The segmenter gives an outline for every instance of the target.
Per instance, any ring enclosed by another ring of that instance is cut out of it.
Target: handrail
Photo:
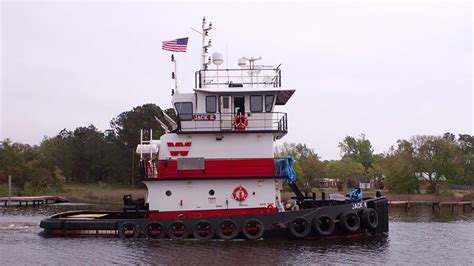
[[[287,133],[287,114],[282,112],[260,112],[258,113],[245,113],[245,115],[248,120],[248,125],[243,129],[238,129],[233,125],[233,121],[237,113],[182,113],[177,115],[178,127],[177,132],[225,132],[250,132],[254,131],[269,132],[276,132]]]
[[[237,85],[261,85],[275,87],[281,87],[281,69],[277,68],[267,68],[263,67],[261,68],[230,69],[216,69],[200,70],[195,72],[195,88],[203,88],[203,86],[208,86],[225,85],[231,87],[240,87]],[[224,73],[226,74],[219,75],[219,73]],[[202,80],[204,76],[205,80]]]

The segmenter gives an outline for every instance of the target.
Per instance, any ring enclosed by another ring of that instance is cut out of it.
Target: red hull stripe
[[[278,210],[275,208],[250,208],[248,209],[235,209],[213,210],[207,210],[185,211],[158,212],[152,212],[148,214],[148,219],[164,219],[187,218],[195,218],[218,217],[226,217],[248,215],[263,214],[276,213]]]
[[[226,177],[230,178],[241,177],[241,178],[258,176],[265,177],[269,177],[274,176],[274,160],[271,158],[267,159],[238,159],[216,160],[205,160],[205,170],[182,170],[178,171],[177,166],[177,160],[168,160],[166,163],[163,159],[158,162],[158,178],[169,179],[210,178],[219,178]],[[184,155],[182,150],[180,155]]]

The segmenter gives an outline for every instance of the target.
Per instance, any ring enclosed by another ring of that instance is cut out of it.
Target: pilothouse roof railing
[[[212,87],[216,86],[233,87],[267,88],[276,88],[281,87],[281,69],[270,67],[256,67],[254,68],[230,69],[214,69],[200,70],[195,72],[195,88],[201,88]]]

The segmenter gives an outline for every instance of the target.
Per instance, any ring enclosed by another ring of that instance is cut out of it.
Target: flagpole
[[[174,54],[172,54],[172,60],[174,63],[174,72],[175,88],[175,92],[178,93],[178,89],[177,76],[177,62],[174,57]]]

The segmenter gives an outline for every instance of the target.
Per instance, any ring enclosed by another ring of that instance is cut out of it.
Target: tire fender
[[[168,235],[171,239],[176,240],[181,240],[186,238],[188,234],[187,228],[186,224],[182,221],[174,221],[168,228]],[[176,230],[178,227],[182,227],[184,231],[183,233],[182,231],[182,235],[176,235]]]
[[[258,239],[262,237],[265,231],[263,222],[256,218],[252,218],[247,220],[243,223],[242,230],[242,232],[245,237],[250,240],[254,240]],[[254,228],[255,227],[250,227],[251,224],[254,224],[257,230],[255,233],[250,230]]]
[[[369,209],[364,209],[362,212],[361,219],[363,227],[370,230],[374,230],[377,228],[378,224],[378,216],[377,212],[373,209],[371,208],[367,208]]]
[[[309,220],[307,218],[303,217],[296,217],[288,223],[288,227],[292,236],[299,238],[304,238],[308,236],[311,231],[311,224]],[[298,230],[300,226],[304,227],[302,231]]]
[[[145,237],[155,239],[160,239],[164,237],[166,232],[166,227],[165,229],[164,225],[159,222],[155,221],[151,221],[145,225],[143,230],[144,232]]]
[[[343,213],[342,213],[339,219],[339,226],[345,231],[351,233],[355,232],[360,229],[361,222],[359,217],[357,213],[353,211],[347,211]]]
[[[217,226],[216,229],[216,234],[218,238],[225,240],[229,240],[233,239],[238,236],[239,230],[238,225],[234,220],[230,219],[225,219],[221,221],[220,221]],[[225,228],[224,227],[225,225],[229,225],[227,227],[233,228],[233,230],[231,234],[226,234],[224,231]]]
[[[313,218],[312,224],[314,232],[319,235],[322,236],[328,236],[334,233],[335,228],[335,224],[334,219],[327,215],[323,214],[322,214]]]
[[[196,222],[193,227],[192,232],[194,238],[200,240],[207,240],[213,238],[215,233],[214,227],[212,225],[208,220],[201,220],[197,222]],[[208,234],[204,236],[200,234],[199,226],[201,225],[206,225],[208,228]]]
[[[141,229],[139,225],[135,222],[131,221],[127,221],[129,222],[125,222],[119,225],[118,230],[118,236],[123,239],[126,238],[139,238],[141,235]],[[127,231],[130,231],[128,230],[132,230],[132,234],[131,235],[127,235]]]

